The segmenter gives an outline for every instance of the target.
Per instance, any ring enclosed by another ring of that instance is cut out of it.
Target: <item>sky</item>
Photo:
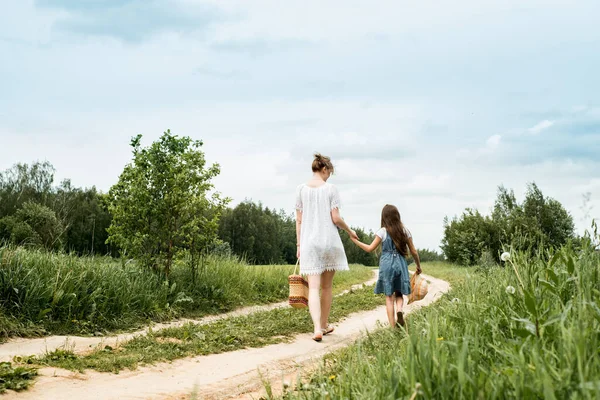
[[[151,0],[0,0],[0,171],[20,162],[50,161],[56,169],[56,181],[69,178],[74,185],[108,191],[131,158],[130,138],[141,133],[146,146],[166,131],[203,141],[207,160],[221,164],[222,173],[214,182],[218,191],[233,199],[232,206],[247,198],[292,213],[296,186],[310,178],[313,152],[331,156],[337,171],[330,181],[339,187],[343,201],[342,214],[351,225],[377,230],[382,206],[388,203],[397,205],[419,248],[439,248],[445,216],[456,216],[468,207],[490,212],[499,185],[513,189],[521,202],[528,182],[536,182],[544,194],[560,201],[573,215],[579,234],[590,225],[591,217],[600,217],[600,32],[600,3],[596,0],[434,0],[409,1]],[[583,207],[585,194],[591,193],[590,201]]]

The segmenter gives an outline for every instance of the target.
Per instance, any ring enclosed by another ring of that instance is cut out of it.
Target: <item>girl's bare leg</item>
[[[389,296],[386,296],[386,308],[388,319],[390,326],[390,327],[394,328],[395,326],[395,322],[394,303],[394,299],[393,295]]]
[[[396,295],[396,299],[395,299],[398,322],[401,326],[404,326],[405,324],[403,313],[403,308],[404,300],[403,295],[399,292],[397,292]]]

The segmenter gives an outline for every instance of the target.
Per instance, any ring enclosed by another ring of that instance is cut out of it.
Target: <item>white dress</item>
[[[325,271],[336,271],[349,270],[347,259],[337,226],[333,222],[331,216],[331,210],[340,207],[340,199],[338,190],[334,185],[326,183],[321,186],[312,188],[304,184],[298,186],[296,193],[296,209],[302,211],[302,220],[300,238],[300,274],[313,275],[321,274]]]

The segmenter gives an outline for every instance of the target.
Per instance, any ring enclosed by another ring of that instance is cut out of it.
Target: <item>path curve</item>
[[[334,333],[328,336],[320,343],[313,342],[308,334],[300,334],[290,343],[282,343],[259,348],[246,349],[225,353],[187,358],[131,371],[122,372],[118,375],[91,371],[81,374],[54,368],[45,368],[40,370],[40,376],[34,386],[29,390],[19,394],[12,392],[3,396],[3,400],[56,399],[107,400],[128,399],[186,399],[194,390],[202,399],[244,398],[243,394],[258,389],[261,385],[261,378],[258,371],[273,371],[268,374],[273,376],[292,369],[297,365],[323,355],[351,343],[367,330],[373,330],[386,320],[385,306],[381,306],[373,310],[352,314],[338,325]],[[431,304],[451,289],[447,282],[423,274],[430,283],[428,295],[422,300],[404,307],[407,313]]]
[[[18,338],[12,339],[0,345],[0,362],[7,361],[12,361],[15,356],[29,356],[33,355],[40,356],[57,349],[68,349],[77,354],[82,354],[90,352],[99,346],[107,346],[115,347],[138,336],[147,334],[149,330],[155,331],[167,328],[178,327],[191,323],[200,325],[209,323],[224,318],[248,315],[260,311],[267,311],[288,306],[288,301],[276,303],[244,307],[227,313],[208,316],[200,319],[179,319],[171,322],[152,324],[145,328],[137,331],[112,336],[96,337],[70,336],[58,335],[39,338]],[[372,278],[365,282],[354,285],[350,288],[356,289],[366,285],[372,285],[377,281],[378,271],[374,269]],[[346,290],[337,295],[346,294],[350,290]]]

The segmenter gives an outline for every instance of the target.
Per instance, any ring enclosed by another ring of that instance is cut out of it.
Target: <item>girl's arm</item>
[[[356,239],[352,239],[355,244],[365,251],[369,253],[373,251],[378,247],[381,242],[381,238],[379,236],[375,236],[374,240],[373,241],[370,245],[365,244]]]
[[[416,271],[417,275],[421,274],[422,270],[420,265],[420,261],[418,253],[413,243],[413,240],[411,236],[408,240],[409,250],[415,262],[416,266]]]
[[[300,239],[301,235],[300,234],[301,230],[302,216],[302,211],[298,210],[296,210],[296,227],[297,247],[297,258],[301,257],[300,256]]]

